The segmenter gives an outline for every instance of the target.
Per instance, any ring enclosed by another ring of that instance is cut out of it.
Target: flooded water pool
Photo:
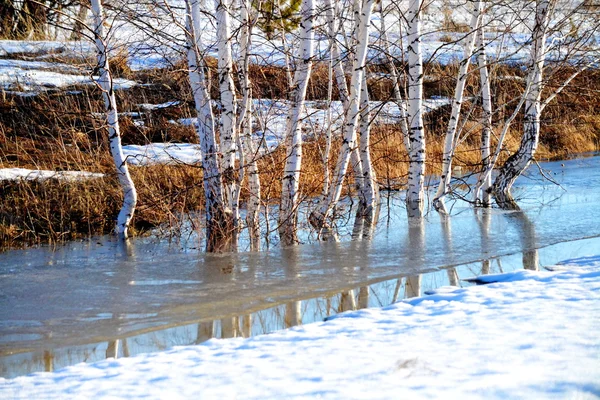
[[[453,203],[451,217],[442,217],[433,212],[420,220],[408,220],[399,195],[385,197],[378,224],[374,229],[350,224],[346,231],[355,233],[338,242],[324,242],[258,252],[242,252],[213,255],[156,239],[137,239],[122,243],[106,238],[71,243],[54,249],[46,247],[9,251],[0,254],[0,376],[11,377],[109,357],[120,357],[196,343],[212,338],[258,335],[300,324],[318,321],[341,311],[389,304],[402,298],[416,296],[443,285],[467,285],[462,279],[482,274],[551,265],[561,260],[600,253],[600,157],[587,158],[542,165],[560,186],[547,182],[536,169],[518,182],[517,195],[523,211],[475,210],[462,202]]]

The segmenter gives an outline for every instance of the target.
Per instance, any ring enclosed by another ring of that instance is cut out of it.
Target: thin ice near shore
[[[311,324],[272,334],[245,339],[211,340],[201,345],[176,348],[170,351],[90,364],[81,364],[52,373],[39,373],[11,380],[0,380],[0,397],[5,398],[288,398],[527,398],[594,398],[600,394],[600,340],[597,334],[600,328],[600,255],[565,262],[550,272],[521,271],[485,277],[490,284],[465,288],[443,288],[428,296],[403,301],[389,307],[346,313],[325,322]]]

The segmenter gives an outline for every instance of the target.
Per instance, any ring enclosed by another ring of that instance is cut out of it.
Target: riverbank
[[[194,397],[209,398],[399,398],[593,398],[600,395],[599,341],[597,333],[600,328],[600,255],[567,261],[545,272],[520,271],[482,277],[489,284],[464,288],[444,287],[428,296],[406,300],[382,309],[370,309],[342,314],[334,319],[248,339],[210,340],[201,345],[181,347],[169,351],[89,364],[81,364],[52,373],[40,373],[11,380],[0,379],[0,395],[4,398],[186,398]]]

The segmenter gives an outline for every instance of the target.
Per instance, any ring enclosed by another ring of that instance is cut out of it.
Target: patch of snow
[[[67,181],[77,181],[94,178],[100,178],[104,177],[104,174],[84,171],[62,171],[40,170],[35,170],[19,168],[4,168],[0,170],[0,181],[5,180],[15,181],[16,180],[36,180],[57,179]]]
[[[46,41],[16,40],[0,40],[0,56],[8,56],[13,54],[26,53],[43,55],[47,55],[50,53],[59,53],[62,55],[68,54],[81,55],[94,55],[94,43],[90,41]]]
[[[58,88],[76,84],[85,85],[89,85],[94,84],[91,76],[67,74],[43,69],[25,69],[15,66],[4,66],[0,64],[0,87],[10,90],[18,87],[21,91],[29,91],[42,90],[50,88]],[[115,90],[124,90],[129,89],[136,85],[136,82],[121,78],[113,79],[113,86]],[[94,79],[99,79],[95,76]]]
[[[428,296],[405,300],[388,307],[341,314],[324,322],[310,324],[271,334],[244,339],[210,340],[200,345],[175,348],[169,351],[72,366],[52,373],[39,373],[13,379],[0,379],[0,397],[26,399],[42,397],[65,398],[238,398],[253,399],[276,398],[381,398],[468,398],[502,399],[509,398],[593,398],[600,393],[600,369],[598,365],[600,341],[597,334],[600,326],[600,256],[592,259],[573,261],[576,267],[588,266],[584,272],[577,268],[559,272],[520,271],[495,276],[502,282],[464,288],[444,288]]]
[[[154,143],[147,145],[129,145],[123,146],[123,152],[127,162],[132,165],[143,166],[155,164],[176,164],[181,163],[194,165],[200,163],[202,159],[200,145],[185,143],[178,144],[166,143]]]

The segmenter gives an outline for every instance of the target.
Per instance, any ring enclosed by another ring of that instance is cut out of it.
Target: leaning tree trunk
[[[298,194],[302,153],[302,137],[300,116],[303,108],[308,82],[312,68],[313,46],[313,29],[314,7],[313,0],[303,0],[301,12],[300,33],[301,42],[298,60],[294,77],[294,82],[291,95],[291,107],[287,122],[286,133],[286,162],[282,182],[282,193],[279,217],[279,229],[280,239],[283,245],[290,245],[297,242],[297,234],[296,230],[299,192]]]
[[[93,17],[93,25],[97,55],[99,77],[97,82],[102,91],[107,119],[111,152],[117,171],[117,175],[123,191],[123,205],[117,218],[116,234],[121,238],[127,238],[129,225],[134,214],[137,201],[137,193],[129,172],[123,152],[121,142],[121,138],[118,119],[118,114],[111,73],[109,68],[107,47],[104,41],[105,40],[103,7],[100,0],[92,0],[91,2]]]
[[[345,116],[349,109],[349,99],[350,95],[347,85],[342,58],[337,41],[337,36],[342,25],[336,26],[338,23],[336,16],[338,12],[337,7],[337,0],[335,6],[330,0],[326,0],[325,6],[328,25],[328,32],[330,44],[330,56],[340,99]],[[363,184],[364,180],[363,177],[364,173],[358,147],[351,151],[350,161],[354,175],[356,189],[361,193],[364,189]],[[321,201],[327,197],[330,187],[330,182],[329,171],[326,171],[327,175],[322,196]],[[360,22],[360,14],[355,19],[355,26]],[[355,7],[360,10],[360,3],[355,0]],[[328,153],[326,165],[328,169],[330,158]],[[328,130],[328,141],[332,133]]]
[[[368,44],[368,28],[373,4],[373,0],[364,0],[360,13],[360,22],[356,30],[357,44],[353,62],[353,73],[351,79],[349,103],[349,107],[345,114],[344,125],[344,133],[342,145],[336,165],[331,188],[327,197],[323,198],[319,205],[311,214],[310,218],[312,225],[320,229],[326,226],[326,220],[330,212],[336,205],[340,197],[349,162],[351,157],[351,152],[355,150],[356,144],[358,120],[360,112],[360,97],[361,87],[363,83],[363,75],[365,72],[365,63]]]
[[[210,252],[223,250],[229,243],[231,238],[233,225],[230,211],[225,209],[221,174],[219,169],[218,152],[215,135],[214,120],[206,79],[204,61],[199,51],[201,44],[199,33],[200,29],[200,5],[198,0],[186,0],[186,43],[190,83],[194,98],[198,121],[197,132],[202,152],[203,184],[205,196],[206,230],[207,238],[206,249]]]
[[[426,152],[426,145],[423,121],[422,101],[423,93],[423,71],[420,27],[421,23],[421,14],[422,0],[410,0],[407,14],[408,34],[408,95],[409,143],[410,141],[409,162],[408,183],[406,199],[407,207],[412,215],[422,215],[425,195],[424,185]]]
[[[532,161],[538,146],[540,130],[541,96],[543,85],[543,72],[546,49],[546,40],[551,0],[537,0],[536,5],[535,25],[533,31],[533,41],[531,51],[532,67],[530,73],[530,89],[527,96],[525,106],[524,130],[519,149],[506,161],[493,185],[493,192],[499,206],[505,208],[514,208],[516,205],[510,191],[516,179],[522,174]]]
[[[449,189],[451,178],[451,172],[456,142],[455,138],[457,133],[457,129],[460,116],[470,61],[472,56],[477,35],[477,30],[480,19],[482,4],[482,0],[469,0],[469,4],[473,5],[473,11],[470,25],[471,31],[468,35],[464,56],[460,63],[459,68],[454,95],[451,114],[446,133],[444,151],[442,163],[442,171],[437,192],[433,200],[433,204],[437,211],[447,213],[444,201]]]

